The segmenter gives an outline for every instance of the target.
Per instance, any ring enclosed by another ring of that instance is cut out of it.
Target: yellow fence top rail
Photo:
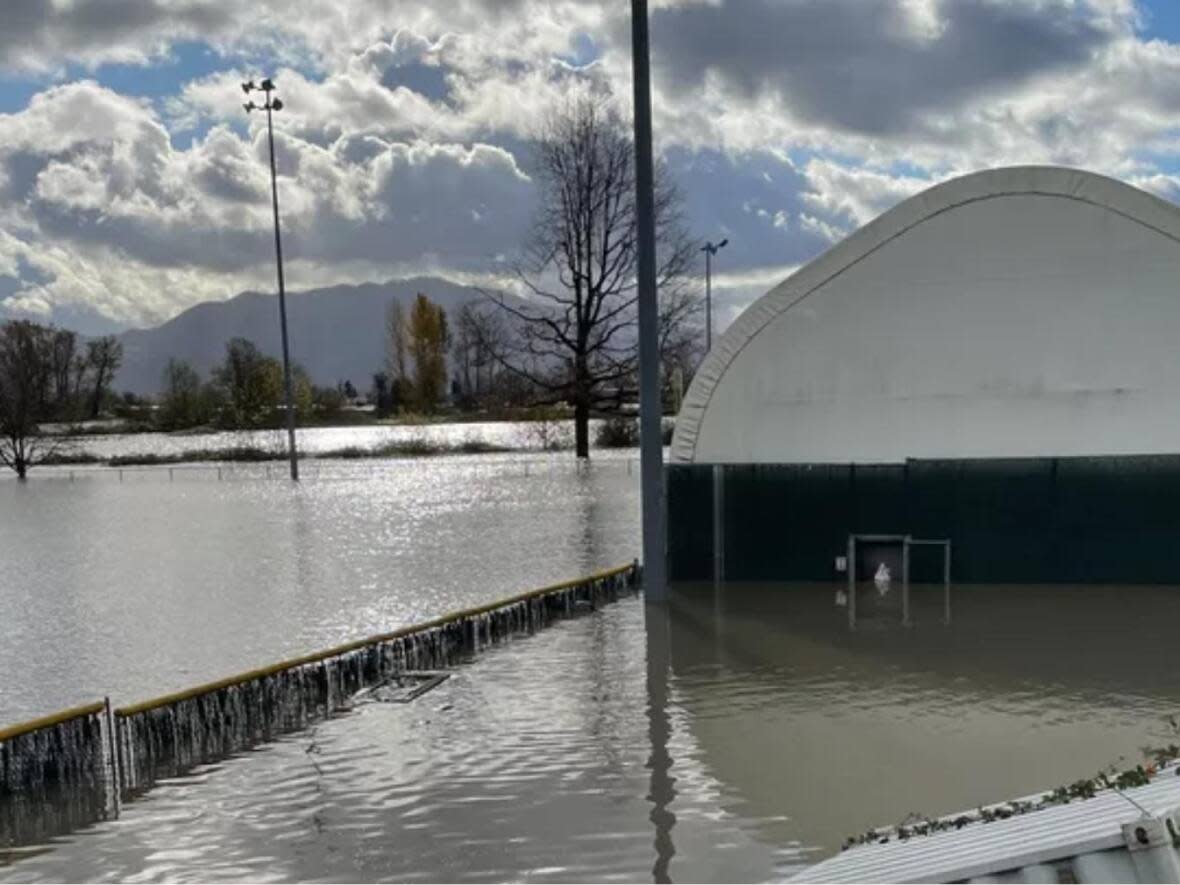
[[[526,592],[480,606],[450,613],[426,622],[355,640],[323,650],[200,685],[174,693],[116,709],[113,714],[120,717],[129,717],[157,708],[189,699],[302,666],[316,663],[376,644],[410,636],[468,618],[475,617],[518,603],[564,590],[571,587],[615,576],[635,568],[635,562]]]
[[[32,732],[48,728],[79,718],[100,713],[105,709],[105,704],[102,700],[91,704],[76,707],[8,727],[0,729],[0,743],[7,741]]]

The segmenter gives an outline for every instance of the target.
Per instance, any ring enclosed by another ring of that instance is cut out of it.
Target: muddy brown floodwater
[[[850,633],[831,584],[679,586],[667,608],[633,598],[483,652],[411,704],[365,704],[302,733],[161,784],[123,807],[121,816],[74,832],[14,858],[0,873],[4,880],[515,880],[764,880],[782,877],[838,849],[843,837],[917,813],[937,814],[1022,795],[1138,761],[1141,748],[1174,739],[1168,717],[1180,712],[1180,676],[1174,638],[1180,622],[1180,590],[1159,587],[954,586],[953,624],[943,626],[941,587],[914,588],[912,629],[902,628],[897,598],[864,587],[858,631]],[[71,703],[61,686],[117,681],[131,694],[320,645],[515,589],[629,558],[637,547],[635,481],[622,461],[577,472],[528,473],[494,458],[449,462],[411,480],[356,474],[289,493],[274,483],[123,482],[59,483],[41,499],[23,498],[47,539],[23,561],[40,568],[24,586],[24,624],[55,618],[60,649],[3,649],[5,699],[10,712],[38,712],[39,698]],[[138,525],[151,536],[137,583],[119,534]],[[49,485],[0,488],[0,509]],[[40,684],[13,690],[32,659],[46,670]],[[108,640],[85,642],[73,664],[66,641],[95,631]],[[171,634],[175,648],[154,648],[149,638]],[[201,568],[220,544],[226,555]]]

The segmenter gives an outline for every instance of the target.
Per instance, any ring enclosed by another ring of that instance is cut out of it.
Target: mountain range
[[[317,385],[332,385],[348,379],[361,391],[369,389],[372,374],[383,369],[385,362],[384,332],[386,311],[391,300],[398,300],[408,309],[414,297],[421,292],[452,315],[465,303],[484,298],[478,290],[436,277],[418,277],[385,282],[335,286],[286,294],[291,360],[304,368]],[[262,352],[278,357],[282,354],[277,295],[246,291],[227,300],[197,304],[155,328],[130,330],[121,334],[125,358],[113,384],[114,389],[148,396],[159,392],[165,367],[172,357],[190,362],[205,378],[224,359],[226,342],[237,336],[252,340]]]

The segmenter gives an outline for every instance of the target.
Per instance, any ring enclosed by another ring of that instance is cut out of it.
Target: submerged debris
[[[522,633],[531,633],[552,621],[618,598],[621,593],[638,586],[639,566],[630,567],[510,600],[496,606],[458,614],[411,631],[390,634],[317,656],[281,665],[218,684],[116,711],[121,788],[132,793],[148,788],[159,778],[175,776],[201,763],[212,762],[352,708],[354,702],[374,701],[407,702],[438,685],[447,675],[441,671],[482,648]]]
[[[452,675],[445,671],[407,671],[395,674],[383,682],[359,692],[353,700],[359,705],[367,702],[392,703],[407,703],[438,686]]]
[[[613,601],[639,586],[640,567],[636,564],[441,618],[423,625],[373,637],[111,712],[105,701],[0,730],[0,852],[11,854],[15,846],[34,844],[117,813],[119,799],[149,789],[158,779],[179,775],[197,765],[219,760],[351,709],[357,702],[411,702],[449,677],[445,669],[489,645],[540,629],[550,622]],[[319,747],[313,736],[305,754],[317,771]]]

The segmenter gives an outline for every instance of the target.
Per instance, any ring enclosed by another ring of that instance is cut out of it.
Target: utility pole
[[[716,244],[707,241],[702,249],[706,256],[706,352],[710,351],[712,346],[712,318],[711,295],[711,261],[713,256],[728,243],[727,237]]]
[[[250,100],[243,105],[247,113],[257,110],[266,110],[267,117],[270,168],[272,187],[272,198],[278,286],[285,395],[285,407],[288,436],[291,480],[299,480],[295,430],[296,419],[289,351],[279,211],[277,192],[277,177],[274,145],[272,112],[282,110],[283,104],[280,99],[272,94],[276,88],[272,80],[268,78],[255,85],[253,79],[242,84],[243,92],[249,96],[251,92],[258,91],[264,93],[265,99],[261,106]]]
[[[638,287],[641,474],[642,537],[645,599],[650,602],[666,602],[668,593],[665,555],[666,535],[662,454],[662,405],[661,401],[655,242],[654,203],[648,16],[646,0],[632,0],[632,26]]]

